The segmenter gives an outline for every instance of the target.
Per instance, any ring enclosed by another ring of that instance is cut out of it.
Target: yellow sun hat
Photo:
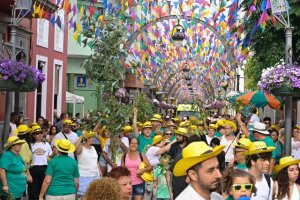
[[[73,121],[69,119],[66,119],[63,121],[63,125],[72,126],[73,122]]]
[[[54,143],[56,147],[58,150],[59,151],[65,153],[73,153],[75,151],[75,147],[69,140],[65,139],[57,139],[59,140],[55,140]]]
[[[93,131],[86,131],[83,136],[84,138],[88,139],[93,137],[97,134]]]
[[[148,121],[147,120],[144,124],[143,122],[142,129],[147,128],[152,128],[152,123]]]
[[[126,133],[134,131],[133,130],[133,128],[131,126],[127,125],[123,127],[122,130],[122,131]]]
[[[12,146],[16,144],[22,144],[27,142],[24,140],[20,140],[18,136],[12,136],[8,138],[6,143],[4,145],[4,149],[6,150]]]
[[[190,125],[191,124],[187,121],[184,121],[179,123],[179,127],[184,128],[188,128]]]
[[[153,182],[154,178],[154,176],[153,171],[149,172],[144,172],[141,176],[142,179],[146,182]],[[140,166],[139,164],[139,169],[143,169],[146,168],[146,164],[143,162],[141,162]]]
[[[216,130],[217,129],[217,125],[215,124],[209,124],[208,129],[212,129]]]
[[[24,135],[30,132],[30,131],[29,127],[25,124],[22,124],[18,126],[17,129],[17,135]]]
[[[195,131],[199,128],[195,125],[191,125],[190,128],[191,130]]]
[[[102,126],[104,127],[102,127],[97,131],[101,134],[106,130],[107,126]]]
[[[204,126],[204,123],[201,119],[199,122],[198,120],[197,126]]]
[[[150,121],[157,121],[162,122],[162,116],[159,114],[154,114],[152,118],[151,117]]]
[[[33,134],[34,133],[43,132],[43,131],[39,125],[34,125],[36,126],[32,126],[30,133]]]
[[[174,167],[174,175],[177,176],[183,176],[187,174],[187,170],[199,163],[209,159],[221,153],[225,147],[226,146],[220,145],[213,148],[208,146],[205,142],[201,141],[199,142],[194,142],[190,144],[182,150],[182,159],[177,162]]]
[[[220,120],[217,120],[216,125],[218,127],[224,127],[225,123],[226,120],[222,119],[218,119]]]
[[[164,137],[160,135],[155,135],[157,136],[154,136],[152,143],[152,145],[155,145],[160,142],[164,139]]]
[[[180,127],[177,128],[179,129],[175,129],[174,132],[176,135],[180,135],[188,137],[188,129]]]
[[[300,163],[300,159],[295,159],[291,156],[286,156],[288,157],[283,157],[279,160],[279,164],[277,165],[275,165],[274,169],[275,173],[279,173],[280,171],[286,167],[293,165],[298,165]]]
[[[245,153],[244,151],[244,155],[250,155],[266,153],[271,152],[276,149],[274,148],[276,147],[268,147],[265,142],[261,141],[258,141],[250,143],[248,150]]]
[[[248,150],[251,143],[252,143],[250,139],[243,137],[241,138],[237,141],[238,142],[233,143],[233,146],[236,148],[241,148],[247,150]]]
[[[169,121],[166,123],[166,127],[171,127],[169,126],[177,127],[177,126],[173,121]]]
[[[236,123],[230,120],[225,120],[224,123],[224,127],[226,125],[230,125],[232,128],[234,133],[235,132],[237,131],[237,127]]]

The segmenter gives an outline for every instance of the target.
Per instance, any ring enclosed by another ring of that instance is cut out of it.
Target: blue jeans
[[[139,195],[143,196],[145,192],[145,184],[143,181],[143,183],[136,185],[131,186],[133,187],[133,196]]]

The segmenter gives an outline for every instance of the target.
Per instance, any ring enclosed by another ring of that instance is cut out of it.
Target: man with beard
[[[170,150],[169,154],[170,154],[172,160],[179,154],[180,154],[183,148],[186,144],[188,136],[188,129],[179,127],[176,131],[175,129],[174,131],[176,135],[176,142],[172,144]]]
[[[218,189],[220,180],[222,176],[219,167],[219,163],[217,159],[217,155],[223,152],[224,146],[220,145],[213,148],[209,147],[205,142],[201,141],[202,142],[193,142],[183,149],[182,154],[182,158],[175,164],[174,171],[174,176],[182,176],[187,175],[189,179],[189,184],[180,194],[176,199],[177,200],[214,200],[220,198],[220,196],[212,192]]]

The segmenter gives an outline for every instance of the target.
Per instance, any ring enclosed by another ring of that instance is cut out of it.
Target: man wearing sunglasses
[[[272,200],[273,192],[273,182],[272,178],[268,175],[270,163],[270,160],[272,156],[272,153],[275,149],[275,147],[269,147],[262,141],[258,141],[254,142],[249,145],[249,149],[245,152],[246,157],[247,156],[246,160],[247,160],[246,164],[249,170],[247,171],[255,177],[256,181],[255,185],[257,189],[256,195],[252,195],[251,200]]]
[[[54,137],[52,141],[52,145],[54,145],[56,140],[61,139],[66,139],[68,140],[75,145],[78,139],[78,135],[71,130],[73,123],[70,119],[65,119],[63,122],[63,128],[61,132],[57,133]],[[68,155],[73,158],[75,158],[74,153],[69,153]]]

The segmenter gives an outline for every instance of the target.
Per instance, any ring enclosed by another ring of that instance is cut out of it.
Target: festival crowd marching
[[[27,125],[21,121],[16,113],[11,113],[10,136],[4,146],[4,150],[0,157],[0,200],[22,199],[37,200],[73,200],[77,199],[88,200],[127,200],[131,199],[140,200],[145,199],[170,200],[244,200],[248,199],[259,200],[300,200],[300,182],[299,173],[300,153],[300,126],[294,124],[291,148],[291,156],[284,156],[284,127],[282,121],[272,123],[270,116],[260,119],[257,115],[257,110],[253,109],[250,117],[246,117],[239,113],[234,116],[219,116],[213,115],[200,120],[193,117],[185,117],[181,119],[155,114],[146,122],[137,122],[138,109],[134,108],[133,113],[133,120],[124,120],[124,126],[119,134],[112,134],[107,127],[109,122],[105,113],[98,113],[98,122],[94,125],[93,130],[85,130],[84,125],[90,120],[89,116],[81,119],[79,112],[74,119],[66,113],[62,113],[59,119],[55,114],[52,123],[40,116],[35,123]]]

